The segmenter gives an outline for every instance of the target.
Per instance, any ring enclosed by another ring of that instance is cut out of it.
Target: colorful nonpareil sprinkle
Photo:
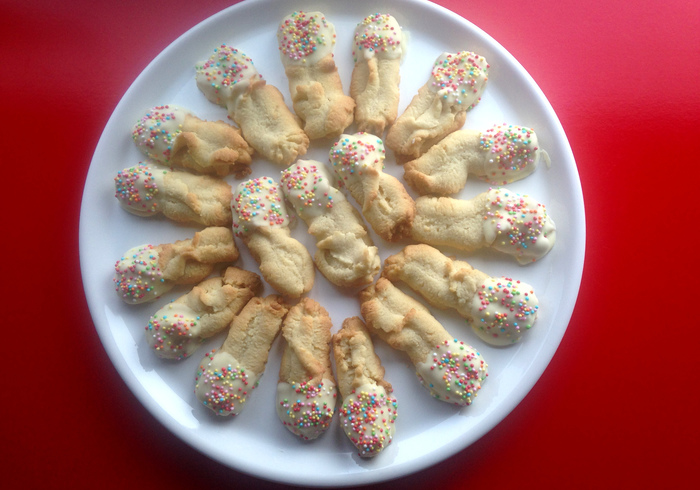
[[[234,221],[233,230],[236,235],[240,236],[263,226],[288,226],[289,219],[281,190],[273,178],[265,177],[259,177],[239,184],[232,203],[232,209],[234,213]]]
[[[380,138],[370,134],[361,132],[351,136],[347,135],[343,135],[333,146],[330,151],[329,159],[336,172],[343,180],[347,180],[349,175],[362,175],[363,170],[368,167],[377,169],[382,168],[385,155],[384,143]]]
[[[132,130],[132,138],[137,147],[146,155],[162,163],[168,163],[170,159],[175,140],[182,131],[182,125],[189,112],[176,106],[166,105],[154,107],[141,118],[137,121]]]
[[[303,164],[299,163],[283,171],[280,180],[283,191],[291,203],[300,215],[310,208],[333,208],[333,198],[330,192],[328,179],[323,174],[315,164]]]
[[[115,264],[115,275],[113,280],[117,294],[125,301],[131,303],[137,303],[155,299],[172,288],[172,283],[163,279],[159,264],[159,254],[155,247],[149,244],[133,248],[126,252]]]
[[[402,31],[395,19],[391,15],[376,13],[365,18],[357,25],[354,36],[354,49],[352,53],[355,62],[362,58],[368,58],[373,56],[399,58],[402,53]]]
[[[223,352],[216,353],[211,350],[205,357],[198,369],[195,379],[195,392],[201,403],[219,415],[236,415],[241,412],[249,394],[257,385],[257,380],[252,379],[244,367],[240,366],[233,357]]]
[[[488,79],[487,72],[489,66],[483,57],[473,52],[463,51],[455,54],[447,53],[440,56],[433,66],[431,77],[433,89],[451,104],[463,105],[463,111],[474,107],[480,101],[480,95]]]
[[[278,402],[279,406],[278,413],[282,422],[290,431],[306,440],[314,439],[329,427],[334,413],[337,393],[333,383],[327,380],[315,383],[305,382],[287,384],[285,394]]]

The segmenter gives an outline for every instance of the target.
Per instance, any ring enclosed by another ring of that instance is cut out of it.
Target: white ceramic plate
[[[133,306],[124,304],[112,290],[113,263],[129,248],[142,243],[166,243],[191,236],[196,230],[161,219],[142,219],[125,213],[114,197],[113,178],[117,171],[143,160],[131,140],[131,126],[149,107],[170,103],[189,108],[203,119],[226,119],[225,110],[208,102],[194,84],[194,63],[207,59],[217,45],[224,43],[237,47],[253,58],[258,71],[290,101],[287,83],[277,51],[275,33],[279,20],[296,8],[322,11],[337,28],[335,56],[346,91],[349,86],[352,64],[351,50],[354,25],[377,9],[375,1],[289,3],[270,0],[248,0],[219,13],[193,28],[162,52],[133,83],[111,116],[95,152],[85,185],[80,222],[80,258],[85,290],[96,329],[116,369],[144,406],[164,425],[191,446],[230,467],[266,479],[302,485],[347,485],[375,482],[403,476],[434,464],[465,448],[500,422],[525,396],[544,371],[559,344],[571,316],[579,288],[584,258],[585,227],[582,194],[575,162],[562,127],[543,93],[516,60],[490,37],[458,15],[426,1],[385,0],[381,11],[393,14],[410,37],[401,75],[401,112],[428,77],[433,60],[444,51],[472,50],[486,57],[491,66],[489,83],[480,104],[468,114],[466,127],[481,129],[501,121],[535,128],[541,144],[552,160],[551,168],[541,167],[531,176],[507,188],[531,195],[546,204],[557,225],[557,243],[552,252],[537,263],[522,268],[511,258],[487,251],[460,257],[492,276],[506,275],[533,285],[541,303],[538,322],[521,344],[501,350],[482,343],[458,316],[433,309],[433,313],[453,335],[477,347],[489,364],[489,377],[474,404],[463,409],[432,399],[417,381],[408,358],[376,340],[376,349],[386,368],[386,379],[393,384],[399,404],[395,440],[379,457],[363,461],[339,428],[338,421],[318,440],[306,444],[287,431],[276,418],[274,400],[282,343],[278,337],[259,388],[250,397],[246,410],[236,418],[219,418],[196,401],[193,392],[195,370],[207,349],[220,347],[225,334],[215,337],[191,358],[177,364],[156,358],[146,345],[143,331],[150,315],[168,301],[187,292],[179,288],[155,303]],[[360,314],[355,291],[343,291],[331,285],[317,272],[316,285],[309,295],[329,310],[336,331],[345,318]],[[331,141],[315,143],[306,157],[326,162]],[[280,169],[256,158],[253,175],[279,175]],[[485,182],[471,181],[460,195],[466,199],[489,188]],[[373,235],[383,260],[406,244],[390,245]],[[314,251],[314,244],[300,220],[292,234]],[[258,272],[257,266],[240,242],[242,256],[237,265]],[[388,158],[385,170],[401,178],[403,171]]]

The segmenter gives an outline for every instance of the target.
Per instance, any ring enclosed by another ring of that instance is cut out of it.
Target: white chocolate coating
[[[346,397],[338,411],[341,422],[341,426],[346,435],[359,450],[359,455],[363,457],[374,457],[392,442],[395,431],[395,421],[397,417],[397,404],[396,399],[388,395],[383,387],[373,383],[363,385],[355,389],[352,394]]]
[[[531,328],[536,321],[539,307],[539,303],[531,285],[503,277],[501,278],[489,278],[479,286],[471,304],[472,326],[473,330],[481,339],[490,344],[500,346],[510,345],[521,340],[524,333]]]
[[[276,181],[269,177],[260,177],[240,183],[237,187],[232,201],[233,231],[237,236],[247,235],[262,227],[289,226],[289,216],[282,192]]]
[[[116,292],[125,302],[135,304],[154,300],[174,287],[173,283],[162,278],[162,273],[158,265],[159,257],[158,252],[153,245],[147,244],[131,248],[115,263],[115,274],[113,280]]]
[[[366,17],[356,26],[354,33],[354,39],[353,58],[355,62],[368,59],[375,57],[378,59],[393,59],[402,58],[405,53],[405,38],[401,27],[393,16],[386,14],[381,14],[377,13]]]
[[[234,104],[239,95],[245,91],[251,82],[262,78],[254,66],[252,59],[239,50],[223,44],[214,50],[214,54],[206,61],[195,64],[196,73],[195,78],[197,86],[209,101],[224,107]]]
[[[434,64],[431,74],[431,81],[430,88],[451,107],[459,106],[461,110],[468,110],[472,108],[479,102],[488,78],[488,64],[483,57],[473,52],[462,51],[454,54],[445,52],[438,57]]]
[[[170,359],[181,360],[188,357],[197,350],[204,340],[199,335],[199,315],[185,304],[171,302],[152,315],[145,329],[145,334],[148,345],[152,348],[157,356],[164,359]]]
[[[257,387],[261,374],[249,372],[245,367],[240,365],[234,357],[227,352],[221,351],[214,354],[209,353],[201,362],[196,377],[195,393],[198,400],[205,406],[221,416],[236,415],[242,411],[250,391]]]
[[[385,158],[385,151],[384,144],[381,138],[365,132],[359,132],[352,135],[343,134],[340,138],[332,147],[329,154],[329,158],[334,170],[341,182],[360,182],[363,176],[363,170],[370,167],[379,170],[383,169],[383,162]]]
[[[436,346],[428,355],[424,362],[416,364],[416,374],[421,382],[429,391],[433,397],[445,402],[461,406],[471,405],[487,375],[487,365],[480,354],[470,346],[455,339]]]
[[[333,201],[344,197],[332,185],[332,180],[326,168],[316,162],[305,160],[300,160],[281,173],[280,186],[288,201],[294,209],[297,215],[306,221],[320,216],[329,208],[333,207]]]
[[[289,431],[305,440],[314,440],[329,428],[334,413],[337,396],[336,384],[333,380],[323,379],[319,385],[312,385],[305,382],[291,384],[286,382],[280,382],[277,387],[276,408],[278,417]]]
[[[152,167],[140,162],[138,165],[119,171],[114,179],[115,185],[115,196],[119,201],[122,208],[131,213],[140,216],[151,216],[160,213],[158,198],[160,190],[164,187],[164,176],[168,169]]]
[[[277,31],[278,45],[282,62],[284,66],[316,63],[327,55],[332,54],[336,37],[334,25],[327,20],[322,12],[310,12],[296,11],[282,20]]]
[[[536,133],[532,129],[515,125],[497,124],[482,133],[480,139],[480,148],[483,152],[483,169],[481,173],[488,182],[495,185],[503,185],[524,178],[534,172],[538,164],[543,151],[539,147]]]
[[[138,149],[147,156],[161,163],[169,163],[172,148],[175,140],[182,130],[182,125],[187,115],[193,115],[190,111],[174,105],[156,106],[147,112],[137,121],[132,130],[132,138]]]
[[[494,248],[505,253],[515,256],[519,263],[524,264],[536,261],[548,253],[554,245],[556,237],[556,227],[552,219],[548,216],[545,206],[526,195],[521,195],[503,188],[488,190],[489,202],[486,206],[485,219],[483,223],[483,230],[486,241]]]

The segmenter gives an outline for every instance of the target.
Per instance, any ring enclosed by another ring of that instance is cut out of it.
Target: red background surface
[[[698,135],[700,131],[700,4],[696,1],[471,1],[439,1],[489,33],[522,63],[547,95],[567,132],[580,172],[587,213],[587,256],[578,304],[560,349],[537,385],[511,415],[478,442],[439,465],[381,487],[485,488],[612,487],[634,488],[687,486],[697,466],[699,431],[697,284],[697,219]],[[78,252],[78,221],[83,182],[101,131],[124,92],[155,55],[189,28],[232,3],[224,0],[201,2],[166,0],[110,2],[0,0],[0,115],[3,171],[10,173],[3,190],[3,356],[0,468],[3,479],[28,488],[156,488],[279,487],[226,468],[193,450],[162,427],[136,400],[113,368],[95,332],[82,290]],[[289,4],[303,9],[303,1]]]

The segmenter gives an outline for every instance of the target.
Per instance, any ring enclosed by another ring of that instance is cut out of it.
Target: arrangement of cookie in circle
[[[187,362],[207,342],[221,336],[220,349],[210,349],[196,366],[191,394],[201,411],[223,416],[239,415],[260,383],[274,343],[281,332],[280,368],[274,399],[268,400],[293,444],[312,444],[335,426],[347,436],[345,443],[363,458],[379,458],[396,437],[398,398],[375,349],[375,340],[406,355],[419,382],[432,398],[461,408],[473,405],[487,384],[489,366],[481,352],[527,342],[541,312],[535,288],[508,271],[477,269],[463,259],[483,248],[496,250],[523,265],[542,260],[556,243],[556,227],[547,207],[530,196],[499,187],[528,178],[543,160],[550,164],[533,128],[499,122],[483,129],[464,128],[468,112],[479,103],[490,75],[486,58],[469,50],[438,55],[427,80],[399,117],[400,72],[408,47],[401,24],[389,13],[375,13],[360,19],[353,32],[338,32],[324,13],[295,11],[284,17],[273,31],[290,98],[266,81],[245,52],[222,43],[192,71],[197,96],[225,109],[231,122],[205,120],[177,104],[156,105],[136,117],[130,135],[145,161],[125,162],[114,178],[114,195],[121,207],[137,222],[199,227],[187,239],[156,245],[148,243],[128,249],[114,264],[113,289],[126,304],[155,302],[144,318],[142,339],[159,362]],[[345,318],[340,328],[330,320],[335,306],[314,300],[316,269],[353,302],[360,316]],[[239,257],[236,239],[246,246],[260,274],[233,265]],[[290,226],[297,215],[315,242],[313,256]],[[336,63],[339,55],[352,60],[351,82],[346,95]],[[468,178],[479,179],[484,191],[464,198],[448,197],[465,189]],[[457,312],[462,321],[439,323],[430,308]],[[311,144],[328,156],[327,162],[303,158]],[[339,35],[352,41],[352,52],[334,52]],[[403,180],[384,170],[386,162],[403,164]],[[185,288],[176,299],[155,304],[165,293]],[[276,165],[273,171],[255,168],[260,159]],[[233,36],[247,51],[256,45]],[[276,293],[265,294],[265,284]]]

